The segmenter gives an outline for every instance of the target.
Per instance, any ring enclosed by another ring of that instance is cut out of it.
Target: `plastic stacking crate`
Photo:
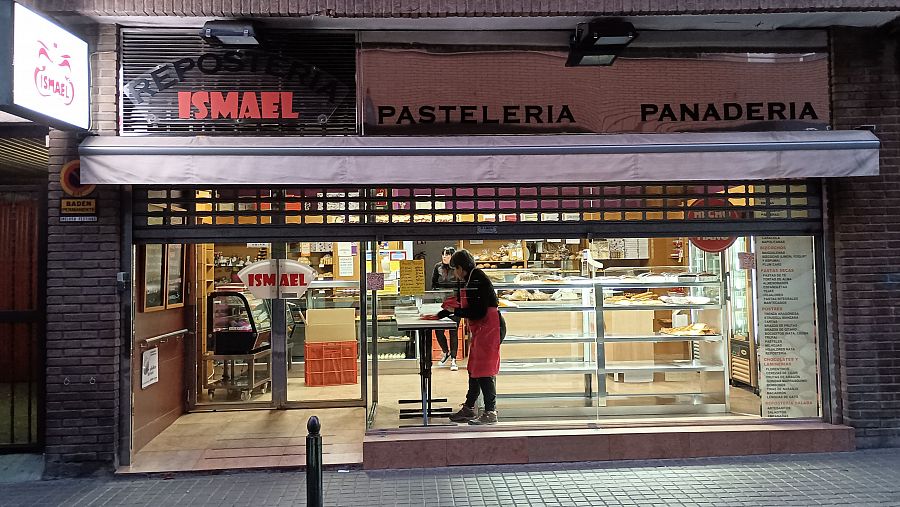
[[[344,341],[340,342],[306,342],[305,347],[305,386],[327,386],[357,384],[358,380],[358,344],[354,341]]]

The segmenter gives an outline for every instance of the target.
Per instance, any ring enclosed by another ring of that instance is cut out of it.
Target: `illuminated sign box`
[[[88,129],[90,125],[90,103],[89,55],[87,43],[48,19],[10,0],[0,0],[0,108],[15,115],[52,125],[59,128],[73,128]]]

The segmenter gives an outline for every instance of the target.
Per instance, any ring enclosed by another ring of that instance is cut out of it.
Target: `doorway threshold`
[[[322,425],[323,447],[323,462],[328,467],[359,467],[362,463],[362,452],[365,429],[365,409],[360,407],[307,410],[263,410],[191,413],[183,415],[133,456],[131,465],[117,468],[116,474],[140,474],[174,472],[207,472],[255,469],[291,469],[304,468],[306,464],[305,442],[307,434],[306,422],[313,415],[318,417]]]

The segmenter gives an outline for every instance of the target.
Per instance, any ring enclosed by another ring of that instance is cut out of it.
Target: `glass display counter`
[[[527,280],[494,283],[500,298],[500,310],[507,322],[508,334],[501,347],[501,367],[497,385],[499,397],[508,399],[507,406],[520,407],[524,416],[539,415],[540,408],[574,415],[609,414],[699,413],[727,411],[726,344],[724,286],[717,272],[690,272],[685,266],[661,267],[609,268],[600,277],[591,279],[530,272]],[[516,381],[502,379],[510,376],[520,376]]]
[[[269,390],[271,381],[271,325],[270,310],[265,301],[256,298],[249,292],[216,291],[208,295],[207,304],[208,326],[207,349],[202,362],[205,367],[203,387],[207,392],[210,401],[214,400],[219,390],[226,391],[226,400],[232,393],[238,393],[242,401],[249,401],[254,392],[264,393]]]

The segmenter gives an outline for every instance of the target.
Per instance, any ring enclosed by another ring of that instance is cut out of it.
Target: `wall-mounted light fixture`
[[[611,65],[624,48],[634,40],[638,34],[633,25],[627,21],[599,19],[586,23],[579,24],[572,36],[570,43],[570,50],[565,66],[604,66]]]
[[[248,46],[254,46],[259,45],[256,28],[252,22],[239,20],[217,20],[206,22],[200,34],[207,42],[225,45]]]

